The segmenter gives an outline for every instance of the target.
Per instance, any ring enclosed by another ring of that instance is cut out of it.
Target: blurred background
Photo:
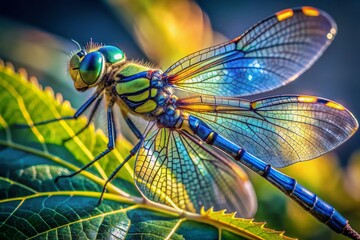
[[[128,59],[140,59],[165,69],[178,59],[189,53],[238,36],[255,23],[285,8],[308,5],[322,9],[329,13],[337,22],[339,30],[334,42],[314,66],[292,83],[265,95],[284,94],[288,93],[307,94],[328,98],[343,104],[360,119],[360,81],[358,72],[360,49],[360,0],[339,1],[270,1],[260,0],[246,1],[224,0],[200,0],[196,1],[184,0],[171,1],[161,0],[132,1],[128,0],[88,1],[83,0],[39,1],[14,0],[2,2],[0,10],[0,58],[13,63],[16,68],[22,67],[39,79],[42,85],[49,85],[71,102],[74,108],[79,107],[87,93],[77,93],[74,89],[66,69],[69,53],[77,48],[71,38],[84,45],[91,40],[120,47],[127,55]],[[337,208],[351,223],[354,228],[360,231],[360,133],[356,133],[350,140],[334,151],[315,160],[293,165],[282,170],[316,193]],[[269,228],[286,231],[286,235],[303,239],[343,239],[334,234],[264,180],[250,173],[258,199],[258,211],[254,221],[266,221]]]

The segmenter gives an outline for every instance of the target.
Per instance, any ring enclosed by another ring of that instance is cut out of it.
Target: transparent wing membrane
[[[297,9],[287,9],[258,23],[241,36],[226,43],[211,47],[192,54],[178,61],[165,71],[167,81],[172,85],[181,90],[203,94],[226,96],[244,96],[268,91],[284,85],[293,80],[310,67],[316,61],[333,39],[337,30],[336,24],[330,16],[319,10],[308,7]]]
[[[187,111],[191,114],[200,118],[216,131],[228,139],[242,147],[255,156],[276,167],[284,167],[299,161],[309,160],[319,156],[333,149],[345,141],[355,132],[358,127],[358,123],[354,117],[349,111],[339,104],[322,98],[307,96],[294,96],[279,96],[266,98],[254,101],[249,101],[237,98],[232,98],[208,96],[203,96],[180,99],[177,103],[179,108]]]
[[[241,217],[252,217],[256,210],[256,200],[251,183],[244,171],[225,155],[210,147],[199,142],[195,137],[190,135],[185,132],[172,131],[166,128],[159,129],[155,124],[147,134],[144,144],[138,154],[135,166],[135,180],[136,184],[141,191],[148,199],[193,212],[199,212],[203,205],[206,209],[213,207],[217,210],[226,209],[230,212],[237,211]]]

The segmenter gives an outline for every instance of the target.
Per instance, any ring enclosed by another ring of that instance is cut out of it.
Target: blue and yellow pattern
[[[310,7],[304,7],[299,9],[288,9],[280,12],[260,22],[248,30],[245,34],[226,43],[211,47],[192,54],[178,61],[165,71],[169,83],[175,85],[177,89],[189,92],[222,96],[246,96],[272,90],[292,81],[309,68],[319,57],[332,41],[337,31],[337,25],[330,16],[324,12]]]
[[[115,104],[119,105],[126,123],[139,140],[124,160],[114,171],[107,182],[111,181],[130,158],[136,154],[135,171],[135,183],[142,194],[148,199],[192,212],[199,212],[202,207],[235,211],[242,217],[253,217],[257,207],[256,198],[250,181],[240,166],[245,166],[264,178],[291,198],[320,221],[324,223],[336,232],[349,236],[356,233],[350,226],[347,220],[330,205],[302,186],[297,181],[274,169],[273,167],[284,167],[300,161],[309,160],[331,151],[352,136],[359,126],[354,116],[342,105],[323,98],[301,95],[282,95],[253,100],[248,100],[240,97],[270,91],[294,80],[317,60],[333,40],[337,32],[337,27],[333,19],[323,11],[310,7],[286,9],[256,24],[242,35],[228,42],[204,49],[183,58],[164,71],[127,60],[125,54],[118,48],[111,46],[91,45],[86,49],[80,49],[70,60],[69,69],[75,88],[82,91],[95,86],[97,90],[72,117],[65,117],[61,120],[76,119],[91,105],[96,104],[90,115],[90,121],[102,99],[106,100],[109,142],[107,148],[78,172],[56,178],[70,177],[86,169],[114,148],[116,135],[113,108]],[[146,119],[147,125],[144,131],[139,130],[132,117]],[[60,120],[55,119],[34,124],[43,124]]]
[[[185,132],[172,131],[167,128],[159,128],[153,123],[150,127],[143,146],[138,153],[135,169],[135,182],[143,194],[148,198],[154,201],[166,204],[193,212],[199,212],[202,207],[208,208],[213,207],[216,209],[227,209],[230,211],[237,211],[242,217],[249,217],[253,216],[256,210],[256,204],[254,192],[247,176],[243,170],[224,154],[211,148],[204,144],[199,144],[199,140],[195,137]]]
[[[228,139],[264,161],[276,167],[284,167],[300,161],[310,160],[323,154],[333,149],[345,141],[355,132],[357,123],[352,114],[341,105],[332,101],[321,98],[309,96],[285,95],[251,101],[237,98],[228,98],[211,96],[191,97],[179,100],[178,103],[179,108],[188,110],[192,115],[204,120],[207,124]]]

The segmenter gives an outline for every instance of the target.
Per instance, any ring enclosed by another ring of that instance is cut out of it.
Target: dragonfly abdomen
[[[250,168],[266,179],[275,186],[291,198],[320,221],[322,222],[338,233],[342,233],[347,225],[348,220],[341,215],[336,209],[324,201],[315,194],[310,191],[301,185],[294,179],[278,171],[259,159],[244,150],[242,156],[238,161],[245,165],[260,166],[260,168]]]
[[[312,215],[338,233],[342,233],[345,229],[348,221],[337,211],[330,205],[318,197],[313,193],[299,184],[298,184],[296,180],[278,171],[271,166],[247,152],[239,146],[233,143],[217,133],[201,120],[193,116],[189,116],[187,120],[183,125],[183,129],[189,130],[203,141],[218,148],[233,157],[236,161],[241,163],[267,180],[295,201],[306,210],[312,214]]]

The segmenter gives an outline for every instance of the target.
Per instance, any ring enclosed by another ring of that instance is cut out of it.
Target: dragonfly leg
[[[97,206],[101,204],[103,198],[104,192],[105,194],[107,184],[113,180],[113,179],[120,170],[131,158],[132,157],[137,153],[142,145],[142,144],[144,140],[144,138],[141,134],[140,140],[130,152],[129,154],[124,160],[112,173],[106,181],[103,187],[101,195],[97,204]]]
[[[124,117],[125,120],[131,130],[138,139],[142,139],[143,137],[143,136],[139,130],[132,121],[129,117],[127,113],[126,112],[122,110],[121,112],[123,117]]]
[[[54,181],[56,182],[61,178],[65,178],[72,177],[78,174],[89,167],[90,166],[103,157],[114,149],[115,143],[116,134],[115,129],[112,109],[113,103],[110,103],[107,109],[108,129],[108,135],[109,141],[107,147],[107,149],[98,155],[90,162],[77,171],[71,174],[67,175],[61,175],[56,177]]]
[[[25,124],[17,124],[13,126],[21,128],[27,128],[42,125],[50,123],[55,122],[62,120],[71,120],[76,119],[92,104],[95,100],[95,99],[99,97],[100,93],[100,90],[99,92],[97,91],[79,108],[73,116],[66,116],[64,117],[51,119],[34,123],[29,125]]]
[[[99,98],[98,98],[95,104],[93,109],[92,109],[89,117],[87,121],[86,125],[79,130],[72,136],[68,138],[64,139],[63,138],[63,143],[64,143],[72,139],[76,136],[83,132],[84,130],[88,128],[97,110],[99,105],[102,100],[102,96]]]

